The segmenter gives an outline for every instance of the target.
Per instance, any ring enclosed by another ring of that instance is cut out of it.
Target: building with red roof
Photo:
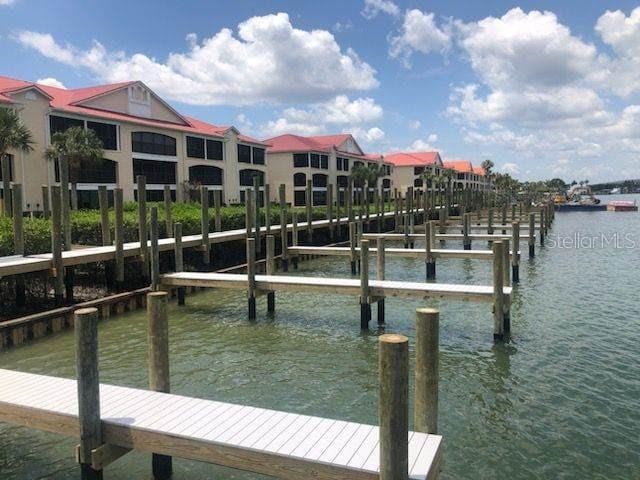
[[[107,185],[109,189],[122,187],[125,200],[134,200],[137,175],[146,176],[148,200],[162,199],[165,184],[169,185],[174,198],[183,199],[198,185],[206,185],[210,191],[221,191],[224,203],[235,203],[243,201],[244,191],[252,185],[253,176],[257,174],[267,181],[266,143],[242,134],[235,127],[215,125],[181,114],[140,81],[133,81],[75,89],[66,89],[0,76],[0,107],[16,109],[21,120],[30,130],[34,139],[34,150],[28,153],[16,151],[9,152],[11,181],[23,184],[25,211],[38,211],[42,209],[42,185],[52,185],[58,181],[57,167],[43,157],[53,134],[74,126],[93,130],[103,142],[104,158],[99,164],[83,165],[76,174],[79,205],[88,207],[97,204],[97,185]]]
[[[443,168],[443,163],[438,151],[424,151],[422,152],[401,152],[389,153],[384,155],[385,161],[390,163],[394,166],[393,175],[394,185],[402,191],[406,191],[407,187],[423,188],[425,183],[424,176],[425,172],[431,172],[438,176],[442,172]]]
[[[444,167],[453,170],[455,174],[454,178],[456,186],[459,188],[477,190],[487,190],[490,186],[490,182],[483,168],[475,166],[468,160],[457,159],[455,160],[448,160],[444,162]]]
[[[324,205],[327,201],[328,185],[335,185],[334,196],[344,202],[344,193],[348,187],[350,174],[356,164],[371,165],[382,165],[383,174],[378,186],[380,192],[388,194],[392,186],[391,176],[393,168],[380,154],[368,154],[363,151],[351,134],[345,133],[332,135],[306,136],[286,134],[265,140],[269,145],[267,152],[270,180],[275,185],[285,184],[287,194],[286,201],[295,205],[305,205],[307,185],[311,181],[313,205]],[[272,194],[272,200],[277,200],[277,191]]]

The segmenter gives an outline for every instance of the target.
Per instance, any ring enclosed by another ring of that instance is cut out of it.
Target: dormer
[[[152,117],[151,109],[151,93],[142,83],[136,83],[127,87],[128,97],[128,113],[135,116],[150,118]]]

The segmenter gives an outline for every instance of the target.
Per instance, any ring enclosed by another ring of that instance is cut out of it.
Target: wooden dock
[[[491,261],[494,253],[490,250],[474,250],[452,249],[431,249],[430,251],[433,258],[438,259],[475,259]],[[291,255],[307,255],[330,256],[351,256],[351,247],[326,247],[304,246],[297,247],[289,247],[288,250]],[[426,255],[426,249],[418,248],[385,248],[383,253],[387,256],[407,258],[424,258]],[[377,248],[370,248],[369,253],[374,256],[377,255]],[[361,249],[355,246],[354,250],[358,255]]]
[[[166,393],[102,384],[99,388],[103,445],[91,451],[93,468],[97,470],[132,449],[205,462],[287,479],[313,478],[320,480],[372,480],[380,478],[380,427],[202,399]],[[78,438],[79,432],[77,382],[73,380],[0,369],[0,421]],[[409,431],[408,438],[409,479],[437,479],[441,461],[442,436]]]
[[[425,238],[424,234],[420,234],[386,233],[362,233],[362,239],[374,240],[378,238],[383,238],[386,240],[390,240],[401,241],[406,239],[411,241],[422,240]],[[510,240],[513,236],[508,234],[469,234],[468,237],[470,240],[483,241]],[[446,241],[449,240],[464,240],[464,234],[453,234],[435,234],[436,240]],[[528,235],[527,238],[531,238]]]

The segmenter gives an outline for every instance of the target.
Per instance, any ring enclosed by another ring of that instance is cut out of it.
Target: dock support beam
[[[147,294],[147,307],[148,327],[147,331],[148,343],[148,365],[149,389],[158,392],[170,393],[170,375],[168,317],[167,311],[168,293],[161,290]],[[160,454],[152,453],[152,471],[154,480],[169,480],[172,475],[172,457]]]
[[[180,272],[184,270],[183,254],[182,239],[182,225],[179,221],[174,224],[174,247],[175,269],[176,272]],[[177,301],[179,306],[185,305],[185,287],[178,287],[177,292]]]
[[[356,275],[357,271],[356,266],[356,255],[355,251],[356,245],[356,238],[357,238],[355,230],[355,222],[349,222],[349,237],[350,255],[350,259],[351,275]]]
[[[408,380],[409,369],[408,348],[408,338],[402,335],[394,334],[386,334],[379,337],[379,413],[380,437],[379,441],[380,449],[380,480],[393,480],[406,479],[408,475]]]
[[[248,288],[247,292],[248,298],[248,318],[253,321],[256,317],[255,277],[256,271],[256,251],[255,247],[256,241],[254,238],[247,238],[246,250],[247,264],[247,268]]]
[[[77,310],[74,314],[75,340],[76,350],[76,365],[78,398],[80,443],[79,450],[79,457],[81,480],[103,480],[102,470],[94,470],[92,466],[92,450],[98,448],[102,443],[102,436],[100,410],[98,361],[98,312],[96,308],[86,308]]]
[[[61,191],[60,186],[52,185],[51,189],[52,221],[52,248],[53,266],[55,275],[54,282],[54,300],[56,306],[61,306],[63,302],[64,282],[63,284],[64,272],[64,268],[62,258],[62,245],[63,241],[62,234],[62,222]]]
[[[12,186],[12,198],[13,218],[14,254],[24,256],[25,251],[24,248],[23,211],[23,204],[22,185],[15,182]],[[23,307],[26,303],[26,290],[24,278],[19,274],[15,280],[15,286],[16,306]]]
[[[414,421],[414,431],[432,434],[437,434],[439,366],[438,362],[439,348],[439,310],[431,308],[418,308],[416,312],[416,340],[415,353],[416,357],[415,376]]]
[[[426,278],[427,280],[435,278],[436,274],[436,264],[435,259],[432,253],[433,246],[433,240],[435,236],[434,230],[435,226],[434,221],[429,221],[425,223],[425,258]]]
[[[116,188],[114,191],[114,203],[115,223],[114,227],[115,247],[116,284],[119,290],[123,287],[124,279],[124,253],[123,249],[124,241],[123,210],[123,192],[122,188]]]
[[[529,257],[534,259],[535,255],[535,213],[531,212],[529,215],[529,237],[528,241],[529,251]]]
[[[266,238],[266,275],[275,275],[275,237],[272,235],[268,235]],[[267,293],[267,309],[268,313],[275,313],[275,291],[271,291]]]
[[[147,220],[146,195],[146,177],[141,175],[137,175],[138,209],[138,224],[140,248],[140,256],[143,266],[142,270],[144,278],[149,278],[149,259],[147,241],[148,241]]]
[[[151,207],[150,216],[150,243],[151,249],[150,256],[151,278],[151,287],[152,291],[156,291],[159,289],[160,275],[159,258],[158,235],[158,220],[157,207]]]
[[[200,189],[201,215],[201,226],[202,244],[201,246],[203,265],[210,265],[210,252],[209,229],[209,217],[208,190],[206,186],[201,186]]]
[[[286,188],[285,184],[279,184],[279,197],[280,219],[281,254],[281,267],[283,272],[288,272],[289,257],[288,252],[287,214],[286,205]]]
[[[493,307],[494,329],[494,340],[503,340],[504,336],[504,271],[503,273],[504,265],[504,245],[502,241],[493,241]]]
[[[376,276],[377,280],[384,280],[385,276],[385,241],[384,237],[378,237],[376,245],[377,255],[376,259],[377,263],[376,268]],[[377,322],[379,326],[385,324],[385,298],[383,297],[377,300]]]
[[[361,313],[361,330],[367,330],[371,317],[371,305],[369,297],[369,240],[363,240],[360,244],[360,271],[361,293],[360,297]]]
[[[292,246],[297,248],[298,244],[298,219],[297,212],[293,211],[292,214]],[[294,270],[297,270],[298,266],[298,254],[293,255],[291,259]]]
[[[512,272],[512,279],[513,283],[519,283],[519,270],[520,256],[519,252],[520,248],[520,225],[518,221],[514,221],[512,224],[512,254],[511,258]],[[514,214],[515,212],[515,204],[514,206]]]
[[[463,250],[471,250],[472,246],[472,243],[469,235],[470,233],[471,217],[469,213],[465,213],[462,218],[463,224]]]

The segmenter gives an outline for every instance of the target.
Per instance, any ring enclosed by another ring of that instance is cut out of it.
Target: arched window
[[[192,182],[197,182],[203,185],[223,185],[223,169],[214,166],[202,165],[194,166],[189,168],[189,180]]]
[[[293,178],[294,184],[294,186],[298,187],[302,187],[306,186],[306,174],[302,173],[296,173]]]
[[[314,174],[312,178],[313,186],[313,187],[326,188],[327,184],[327,175],[321,174]]]
[[[259,185],[264,186],[264,172],[258,170],[248,169],[244,169],[239,171],[239,180],[240,186],[253,186],[253,178],[257,175],[259,179]]]
[[[114,184],[117,183],[117,162],[105,158],[94,161],[79,160],[79,166],[70,168],[69,172],[70,180],[74,183]],[[56,183],[60,181],[60,177],[58,161],[54,161],[54,170]]]
[[[132,152],[151,154],[157,155],[176,156],[176,138],[153,132],[132,132]]]

